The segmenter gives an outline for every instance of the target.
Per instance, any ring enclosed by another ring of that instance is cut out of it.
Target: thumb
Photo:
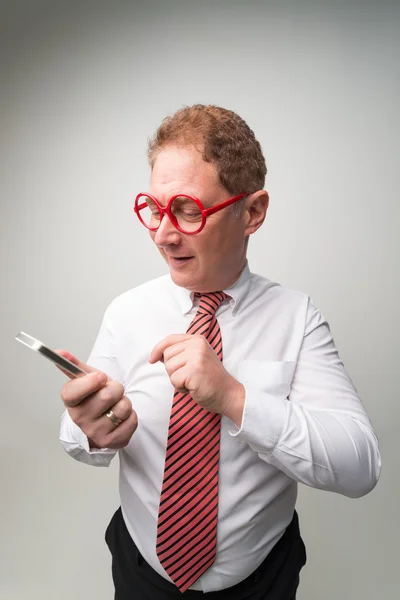
[[[68,351],[60,349],[57,349],[56,352],[58,354],[72,363],[82,370],[87,374],[94,372],[98,372],[99,370],[84,363]],[[71,379],[77,378],[63,369],[63,368],[56,365],[58,369]],[[78,375],[78,378],[84,376],[84,374]],[[107,376],[107,381],[111,381],[110,380]]]

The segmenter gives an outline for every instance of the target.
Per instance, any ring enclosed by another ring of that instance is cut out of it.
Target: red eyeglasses
[[[164,216],[166,214],[177,230],[184,234],[193,235],[199,233],[205,226],[207,217],[231,205],[244,197],[246,193],[241,194],[207,209],[206,210],[198,198],[187,194],[178,194],[173,196],[168,202],[165,208],[161,206],[155,197],[147,193],[139,193],[135,200],[134,211],[143,225],[151,231],[157,231]]]

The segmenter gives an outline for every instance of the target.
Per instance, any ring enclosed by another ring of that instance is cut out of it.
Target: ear
[[[261,190],[250,195],[245,202],[245,235],[247,236],[257,231],[264,221],[269,205],[269,196],[267,190]]]

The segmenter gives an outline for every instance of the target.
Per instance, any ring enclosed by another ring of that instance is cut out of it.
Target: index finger
[[[166,348],[177,343],[184,341],[193,337],[189,334],[171,334],[156,344],[152,350],[149,359],[149,363],[153,364],[163,359],[163,355]]]
[[[80,369],[85,372],[74,374],[69,372],[61,366],[55,363],[58,369],[71,379],[78,378],[90,373],[98,370],[84,363],[68,351],[57,349],[59,350],[54,351],[63,358],[67,360]]]
[[[72,380],[65,383],[61,392],[61,397],[65,405],[70,408],[77,406],[83,402],[87,397],[92,395],[106,385],[107,381],[107,376],[101,372],[95,372],[76,378],[72,378]]]

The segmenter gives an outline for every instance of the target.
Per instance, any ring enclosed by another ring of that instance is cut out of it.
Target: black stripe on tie
[[[179,470],[179,476],[178,480],[173,482],[166,487],[164,487],[165,481],[164,479],[162,493],[163,491],[163,496],[181,479],[183,480],[186,475],[190,472],[190,476],[194,478],[202,469],[196,468],[204,459],[214,451],[217,444],[219,444],[219,439],[217,438],[216,442],[208,449],[207,453],[203,455],[187,469],[183,472],[183,467],[196,457],[192,457],[182,465],[180,465]],[[178,488],[174,490],[174,494],[178,492],[190,481],[185,480]],[[192,488],[190,488],[184,493],[186,494],[190,493],[191,489],[196,486],[192,486]],[[209,470],[204,472],[204,478],[208,474]],[[207,444],[200,450],[199,448],[199,454]],[[214,458],[214,455],[211,456],[210,461]],[[176,474],[176,470],[174,473],[169,476],[170,477],[174,474]],[[160,506],[164,501],[164,500],[160,502]],[[219,448],[217,450],[219,453]]]
[[[208,505],[210,505],[215,498],[218,494],[218,478],[216,482],[210,489],[205,489],[203,496],[199,499],[197,503],[190,508],[186,513],[179,518],[183,518],[192,511],[193,513],[192,517],[190,521],[185,523],[162,542],[157,545],[158,548],[163,545],[172,538],[175,538],[176,534],[183,528],[192,524],[195,518],[205,511],[208,507],[201,506],[196,513],[193,512],[202,502],[205,496],[215,491],[215,493],[209,497]],[[158,523],[159,529],[169,519],[169,515],[167,515],[163,523]],[[183,506],[176,510],[171,516],[175,516],[188,502],[186,502]],[[173,523],[171,523],[171,527],[173,527]],[[177,543],[175,539],[173,543]],[[185,533],[182,537],[183,537],[187,534]],[[162,534],[163,536],[165,532]]]
[[[207,464],[204,468],[203,478],[199,480],[201,481],[195,482],[192,480],[188,482],[190,485],[184,494],[185,498],[189,496],[192,492],[197,493],[204,488],[199,486],[204,482],[204,485],[210,485],[212,482],[214,477],[218,476],[218,469],[219,457],[220,449],[214,445],[207,452],[208,460]],[[194,473],[194,477],[197,475],[201,474],[202,470],[197,464],[197,468]],[[211,476],[206,482],[205,480],[210,474]],[[213,473],[216,467],[217,471]]]
[[[203,507],[201,507],[192,517],[191,521],[185,523],[175,530],[174,534],[165,539],[163,542],[156,545],[157,555],[167,552],[169,550],[182,540],[186,538],[188,532],[183,533],[181,536],[173,540],[171,544],[159,552],[158,548],[162,547],[167,542],[178,533],[186,528],[191,526],[198,516],[200,516],[203,511]],[[210,499],[208,504],[211,505],[218,496],[218,489]],[[196,537],[197,533],[194,533],[190,540]],[[215,507],[211,510],[214,511]]]
[[[187,333],[188,333],[193,326],[198,322],[201,320],[210,316],[208,312],[200,312],[198,311],[190,324],[188,328]]]
[[[218,427],[220,424],[220,419],[216,420],[209,423],[210,427],[206,428],[202,431],[202,435],[196,439],[196,445],[200,444],[206,436],[217,435],[218,431]],[[163,481],[166,481],[165,474],[172,468],[175,463],[181,460],[182,456],[176,458],[171,462],[167,468],[167,461],[165,461],[165,468],[164,477]],[[193,443],[192,446],[188,452],[193,449],[194,445]],[[168,462],[172,455],[167,457]],[[175,451],[174,455],[177,452]]]
[[[177,407],[187,407],[193,400],[190,394],[191,393],[188,393],[183,395],[182,396],[179,400],[174,401],[173,406],[174,413],[171,412],[170,420],[171,422],[171,419],[175,413],[176,406]]]
[[[207,315],[208,319],[207,318],[207,322],[203,322],[202,324],[195,329],[191,330],[190,333],[191,335],[195,335],[198,331],[204,327],[203,331],[199,333],[201,334],[200,335],[205,333],[209,328],[212,321],[212,316],[210,319],[210,315]]]
[[[184,543],[179,546],[173,543],[167,548],[159,552],[157,550],[157,554],[159,558],[173,548],[177,555],[178,552],[185,547],[185,545],[189,546],[192,541],[197,537],[202,534],[212,521],[206,521],[202,528],[194,533],[191,537],[186,538],[186,532],[181,538],[180,536],[179,540],[185,539]],[[163,559],[168,561],[171,557]],[[210,536],[210,533],[207,533],[206,536]]]
[[[213,426],[212,428],[207,430],[206,434],[211,435],[211,434],[219,437],[219,434],[218,427]],[[167,457],[167,460],[170,460],[172,455],[173,456],[179,452],[185,446],[179,446],[171,455]],[[167,467],[165,472],[169,471],[172,467],[173,464],[181,459],[184,455],[180,455],[179,457],[175,459],[173,463],[172,463]],[[204,439],[204,435],[201,439],[200,437],[200,442]],[[219,425],[219,420],[218,423]]]
[[[175,570],[171,571],[177,563],[183,560],[185,556],[181,557],[173,562],[168,568],[168,572],[169,576],[173,579],[174,575],[188,564],[188,563],[192,562],[194,556],[193,555],[194,551],[197,555],[205,549],[205,545],[208,544],[208,539],[213,536],[212,532],[206,532],[200,539],[199,537],[198,543],[195,548],[192,548],[186,552],[189,557],[185,562],[181,563],[179,567],[175,567]],[[169,558],[165,560],[170,560],[171,557],[167,557]]]
[[[176,389],[174,393],[174,397],[175,399],[178,395],[182,394],[182,396],[188,395],[188,393],[183,393],[177,390]]]
[[[216,338],[217,337],[220,330],[217,319],[215,321],[209,332],[207,336],[207,339],[210,345],[213,346],[213,342]]]
[[[162,513],[158,517],[163,517],[158,524],[158,530],[166,526],[166,530],[158,535],[162,536],[168,534],[171,530],[171,534],[166,538],[163,543],[168,542],[173,539],[176,544],[176,532],[172,531],[179,523],[183,522],[193,528],[194,513],[195,509],[199,509],[195,516],[206,519],[208,514],[210,514],[210,510],[209,508],[211,495],[216,489],[215,494],[218,495],[218,474],[214,474],[210,479],[210,483],[215,482],[211,487],[207,485],[200,489],[201,497],[191,506],[187,506],[197,499],[197,493],[186,499],[184,505],[178,507],[173,513],[169,513],[167,509],[165,511],[166,514]],[[204,500],[207,500],[207,505],[204,507]]]
[[[168,519],[168,532],[169,527],[173,527],[177,522],[185,518],[186,514],[192,513],[197,504],[190,508],[182,515],[177,514],[188,504],[194,501],[200,493],[204,491],[205,498],[208,494],[207,490],[217,476],[218,479],[218,473],[212,472],[218,467],[219,455],[219,447],[210,458],[213,462],[211,466],[204,474],[200,481],[181,494],[180,503],[184,499],[185,503],[179,505],[175,512],[169,512],[175,507],[177,503],[173,501],[174,497],[191,481],[185,481],[180,487],[173,491],[169,497],[160,502],[159,513],[159,526],[162,527]],[[209,514],[208,501],[207,505],[203,507],[203,512]],[[165,502],[170,502],[169,506],[161,506]],[[207,478],[207,480],[202,487],[198,486]],[[193,523],[193,516],[189,522]],[[201,474],[200,470],[195,476]],[[165,515],[165,521],[161,520]]]
[[[214,342],[212,346],[215,352],[216,351],[217,351],[218,346],[221,346],[222,349],[222,340],[221,336],[219,340],[214,340]]]
[[[174,404],[174,411],[171,415],[170,418],[169,429],[170,429],[175,426],[175,420],[173,423],[172,421],[180,412],[186,408],[188,408],[189,403],[191,405],[190,409],[195,408],[196,405],[193,405],[191,401],[192,399],[190,396],[189,399],[187,403],[186,404],[182,404],[178,409],[175,409],[176,404],[175,406]],[[200,409],[198,413],[195,414],[200,414],[201,411],[204,410],[200,405],[197,405]],[[185,414],[180,416],[182,417],[186,416],[190,411],[188,410]],[[168,436],[168,440],[169,439],[175,434],[175,432]]]
[[[206,299],[203,297],[200,302],[199,309],[203,307],[206,312],[208,312],[206,308],[204,308],[204,304],[210,308],[212,312],[213,313],[210,313],[214,315],[219,306],[218,302],[216,302],[211,299]],[[214,304],[211,304],[211,302],[214,302]],[[206,301],[209,300],[211,301]]]
[[[174,475],[176,471],[175,470],[170,474],[166,476],[165,475],[169,470],[173,468],[173,466],[183,457],[179,457],[171,463],[169,465],[165,470],[163,484],[173,475]],[[214,428],[209,431],[207,430],[202,437],[197,440],[197,445],[201,443],[205,437],[212,433],[213,429],[217,430],[220,423],[219,419],[214,425]],[[181,465],[184,466],[188,461],[192,460],[193,456],[184,463]]]
[[[200,326],[205,323],[209,321],[210,317],[211,316],[207,313],[203,313],[205,314],[202,314],[192,322],[190,326],[187,331],[188,334],[193,334],[194,330],[194,328]]]
[[[191,427],[187,428],[185,428],[185,430],[181,436],[177,438],[176,438],[171,444],[169,438],[168,441],[168,451],[177,443],[186,436],[186,434],[192,431],[195,427],[201,423],[211,414],[205,411],[204,415],[201,418],[198,422],[194,423]],[[193,438],[197,434],[201,433],[201,429],[200,431],[195,431]],[[182,428],[177,431],[177,433],[181,433],[182,432]],[[175,433],[170,437],[175,437]]]
[[[216,305],[216,310],[218,310],[218,309],[221,304],[221,298],[216,294],[215,294],[212,299],[213,303],[214,301]]]
[[[215,552],[215,547],[213,547],[203,556],[197,564],[198,565],[193,565],[188,568],[180,577],[177,581],[178,582],[179,581],[196,566],[197,566],[197,570],[196,574],[201,570],[201,566],[199,569],[199,562],[204,566],[205,566]],[[180,584],[180,587],[193,578],[195,574],[190,575],[192,576],[186,578],[183,583],[184,584]]]
[[[197,321],[193,323],[187,333],[193,335],[198,331],[201,327],[209,325],[210,321],[211,321],[212,317],[209,316],[211,315],[205,314],[203,319],[197,319]]]
[[[190,497],[185,493],[185,502],[177,507],[174,512],[170,512],[170,507],[159,511],[159,520],[158,524],[160,528],[168,521],[169,526],[172,528],[176,520],[182,519],[196,508],[202,501],[203,497],[200,498],[193,506],[186,510],[183,514],[179,515],[179,512],[187,506],[196,496],[201,494],[204,490],[204,495],[206,495],[211,484],[211,491],[218,484],[218,471],[210,478],[210,480],[204,483],[203,486],[196,490],[194,495]],[[216,483],[212,486],[212,482],[216,476],[217,479]],[[216,462],[212,467],[213,469],[218,463],[218,458]],[[165,518],[161,520],[161,518],[165,513]],[[204,511],[208,507],[203,507]],[[212,470],[211,468],[208,473]],[[191,490],[193,493],[193,488]]]
[[[168,453],[167,460],[171,459],[178,452],[179,452],[186,443],[189,443],[196,438],[196,436],[200,435],[201,432],[195,432],[191,437],[186,440],[185,444],[183,444],[179,446],[173,451]],[[214,421],[217,421],[213,419],[209,421],[208,425],[209,429],[207,429],[207,432],[212,431],[214,425]],[[207,428],[204,428],[204,432],[205,430]]]
[[[180,416],[180,420],[188,415],[192,415],[192,420],[194,416],[199,416],[204,410],[200,405],[190,403],[190,405],[183,406],[183,408],[188,408],[187,412]],[[172,432],[168,436],[168,443],[170,448],[171,441],[175,436],[183,431],[190,431],[186,427],[189,423],[184,423],[179,426]],[[175,427],[176,423],[174,422],[172,427],[170,423],[170,428]],[[195,414],[191,414],[197,409],[199,409]],[[175,416],[175,412],[174,414],[173,416]]]

